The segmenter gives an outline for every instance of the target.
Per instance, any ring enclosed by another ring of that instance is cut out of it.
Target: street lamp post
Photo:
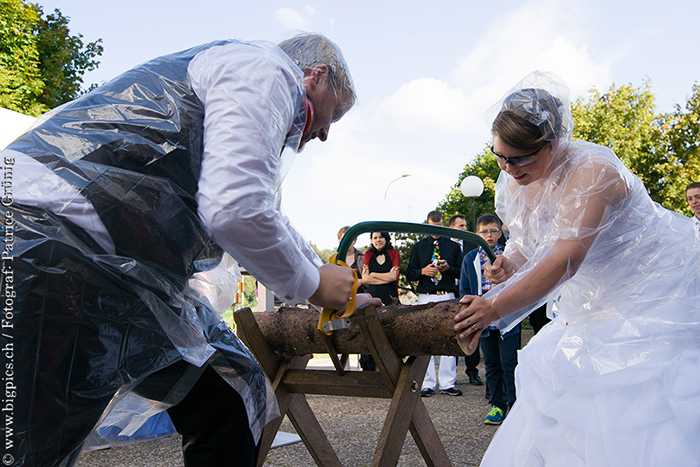
[[[407,177],[411,176],[411,174],[405,174],[391,181],[387,186],[385,190],[384,197],[384,218],[387,219],[387,208],[386,204],[387,194],[389,188],[394,182]]]
[[[483,181],[479,177],[471,175],[464,178],[460,186],[460,190],[464,196],[471,199],[471,208],[472,226],[473,232],[476,232],[475,208],[474,199],[482,194],[484,189]]]

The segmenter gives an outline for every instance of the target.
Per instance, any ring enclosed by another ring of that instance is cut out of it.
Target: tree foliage
[[[677,105],[675,111],[665,114],[655,112],[655,97],[650,91],[648,82],[636,89],[629,85],[618,87],[613,85],[607,93],[601,94],[593,88],[586,100],[579,98],[572,107],[575,122],[574,139],[586,140],[610,147],[630,170],[641,179],[653,199],[669,209],[689,215],[690,211],[685,200],[685,187],[689,182],[700,179],[700,167],[698,161],[698,148],[700,144],[700,134],[697,126],[700,109],[700,89],[696,84],[693,88],[693,94],[684,108]]]
[[[659,163],[657,169],[659,174],[658,183],[655,190],[656,194],[654,198],[666,207],[689,216],[693,215],[685,199],[685,188],[691,181],[700,181],[700,86],[696,83],[693,87],[693,91],[684,108],[677,104],[675,111],[665,117],[661,124],[662,129],[666,135],[664,157]]]
[[[336,252],[335,251],[327,248],[322,249],[312,242],[309,242],[309,244],[314,251],[319,257],[323,262],[325,264],[329,262],[331,255]]]
[[[480,178],[484,184],[484,191],[480,196],[474,199],[474,220],[485,213],[495,213],[494,201],[495,193],[495,185],[500,173],[500,169],[495,158],[490,151],[490,143],[475,157],[472,162],[468,163],[460,174],[456,183],[451,188],[444,200],[437,207],[447,221],[452,216],[458,214],[464,215],[467,220],[467,229],[473,232],[471,200],[463,196],[460,190],[461,183],[468,176],[474,175]]]
[[[44,89],[38,100],[50,109],[76,98],[82,93],[81,86],[83,82],[82,76],[87,72],[96,69],[99,64],[95,57],[100,56],[103,50],[101,39],[84,45],[81,34],[71,35],[68,26],[69,20],[57,8],[53,14],[48,14],[45,19],[40,19],[40,26],[37,38],[37,44],[41,66]]]
[[[25,0],[1,0],[0,5],[0,106],[12,110],[35,116],[77,97],[82,93],[83,74],[98,67],[99,62],[94,59],[102,53],[101,39],[84,45],[81,34],[71,35],[68,27],[69,19],[56,9],[53,14],[44,16],[42,8]]]
[[[39,53],[36,44],[35,32],[39,22],[39,14],[37,10],[28,6],[21,0],[3,0],[0,4],[0,106],[16,111],[37,115],[47,109],[36,100],[43,90],[39,63]]]

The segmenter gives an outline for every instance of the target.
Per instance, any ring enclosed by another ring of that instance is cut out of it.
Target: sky
[[[594,87],[603,92],[614,84],[640,86],[648,79],[659,113],[672,111],[675,105],[685,105],[695,83],[700,83],[700,54],[697,50],[697,19],[700,15],[700,3],[695,0],[648,1],[596,0],[469,1],[359,0],[350,1],[214,0],[128,0],[86,3],[82,0],[35,0],[48,14],[57,8],[70,19],[71,34],[82,34],[85,43],[101,38],[104,49],[98,70],[86,74],[85,84],[102,83],[147,60],[214,40],[231,38],[277,42],[299,31],[321,32],[341,47],[355,83],[359,103],[339,122],[331,126],[328,142],[311,141],[297,157],[284,183],[282,209],[305,238],[322,248],[337,249],[337,231],[343,226],[371,220],[422,222],[455,185],[462,170],[490,141],[489,127],[484,112],[521,79],[534,70],[548,70],[560,76],[571,89],[572,101]],[[368,245],[368,235],[362,235],[356,244]]]

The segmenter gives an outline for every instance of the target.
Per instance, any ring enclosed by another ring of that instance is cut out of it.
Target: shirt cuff
[[[298,278],[293,295],[286,295],[282,298],[288,305],[295,305],[307,301],[316,291],[320,284],[320,274],[317,267],[311,261],[304,261],[297,272]]]

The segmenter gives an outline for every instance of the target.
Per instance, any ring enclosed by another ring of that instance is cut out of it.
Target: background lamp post
[[[464,178],[460,186],[460,190],[464,196],[471,199],[472,232],[476,232],[476,227],[474,199],[482,194],[484,189],[484,185],[482,180],[479,177],[471,175]]]
[[[387,193],[389,188],[394,182],[407,177],[411,176],[411,174],[405,174],[391,181],[387,186],[385,190],[384,197],[384,218],[387,219],[387,209],[386,205]]]

